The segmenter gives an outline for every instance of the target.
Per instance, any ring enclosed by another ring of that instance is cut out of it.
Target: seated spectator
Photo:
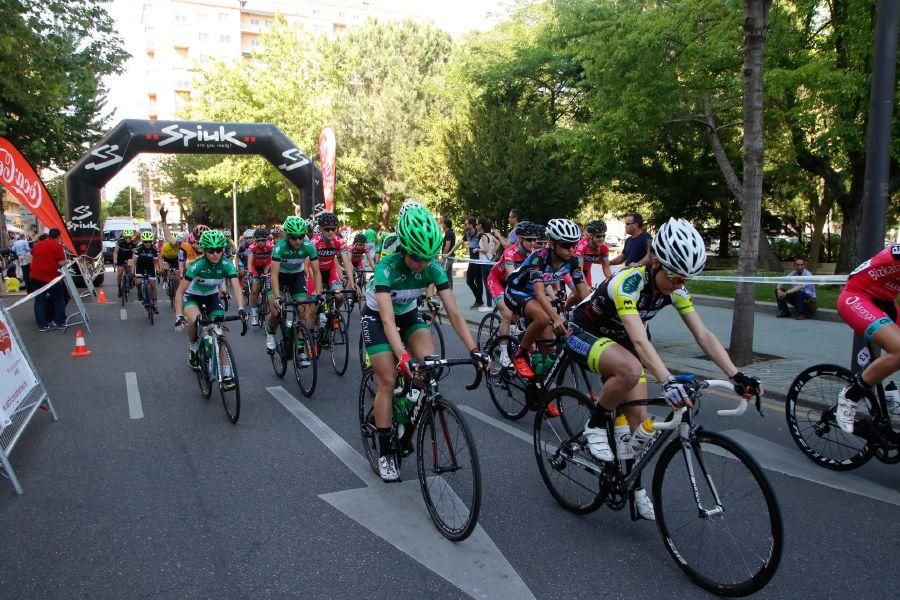
[[[776,289],[776,298],[778,305],[778,318],[790,317],[789,304],[794,307],[795,320],[803,320],[815,313],[817,306],[815,286],[811,284],[798,284],[786,290],[783,289],[784,285],[779,284]],[[806,269],[806,260],[797,258],[794,263],[794,270],[786,274],[790,276],[812,276],[811,272]]]

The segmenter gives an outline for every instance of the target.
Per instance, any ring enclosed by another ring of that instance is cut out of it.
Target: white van
[[[108,217],[104,223],[103,230],[103,256],[105,262],[112,262],[115,245],[121,234],[124,230],[128,229],[144,231],[152,231],[152,225],[146,221],[139,221],[130,217]]]

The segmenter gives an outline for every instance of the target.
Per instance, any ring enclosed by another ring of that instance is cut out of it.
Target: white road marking
[[[144,417],[137,380],[136,372],[125,372],[125,378],[127,395],[130,417],[132,419],[140,419]]]
[[[372,471],[367,461],[320,419],[282,387],[270,387],[266,390],[296,417],[352,471],[366,483],[367,487],[320,495],[322,499],[470,596],[477,599],[512,598],[525,600],[535,598],[529,589],[480,525],[476,527],[471,536],[462,542],[454,543],[447,540],[437,531],[426,509],[417,479],[412,479],[399,484],[384,484]]]
[[[120,320],[123,320],[121,321],[127,320],[127,311],[125,308],[121,308],[120,311]]]
[[[457,408],[488,424],[505,432],[533,446],[533,437],[510,425],[492,417],[482,412],[465,405],[456,404]]]

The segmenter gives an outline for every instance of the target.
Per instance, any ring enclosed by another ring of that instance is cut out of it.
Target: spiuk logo
[[[194,140],[197,147],[213,147],[227,145],[234,145],[245,149],[248,145],[237,138],[237,131],[226,131],[224,126],[220,126],[216,129],[209,131],[203,129],[202,125],[197,125],[195,131],[183,128],[178,124],[174,124],[161,129],[168,137],[157,144],[160,148],[180,141],[186,149]]]
[[[278,165],[278,169],[288,172],[304,166],[310,163],[310,159],[296,148],[292,148],[282,152],[282,156],[288,161],[283,164]]]
[[[102,160],[99,162],[95,161],[85,165],[85,169],[98,171],[123,161],[123,157],[115,153],[119,149],[119,145],[113,145],[105,144],[91,151],[91,155],[98,159]]]

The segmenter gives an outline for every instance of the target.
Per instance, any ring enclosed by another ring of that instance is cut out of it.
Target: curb
[[[695,304],[702,306],[707,306],[732,310],[734,309],[735,298],[690,294]],[[807,319],[813,321],[836,322],[843,322],[836,309],[819,308],[813,317]],[[755,311],[763,314],[774,315],[778,315],[778,308],[776,303],[772,302],[755,301]]]

